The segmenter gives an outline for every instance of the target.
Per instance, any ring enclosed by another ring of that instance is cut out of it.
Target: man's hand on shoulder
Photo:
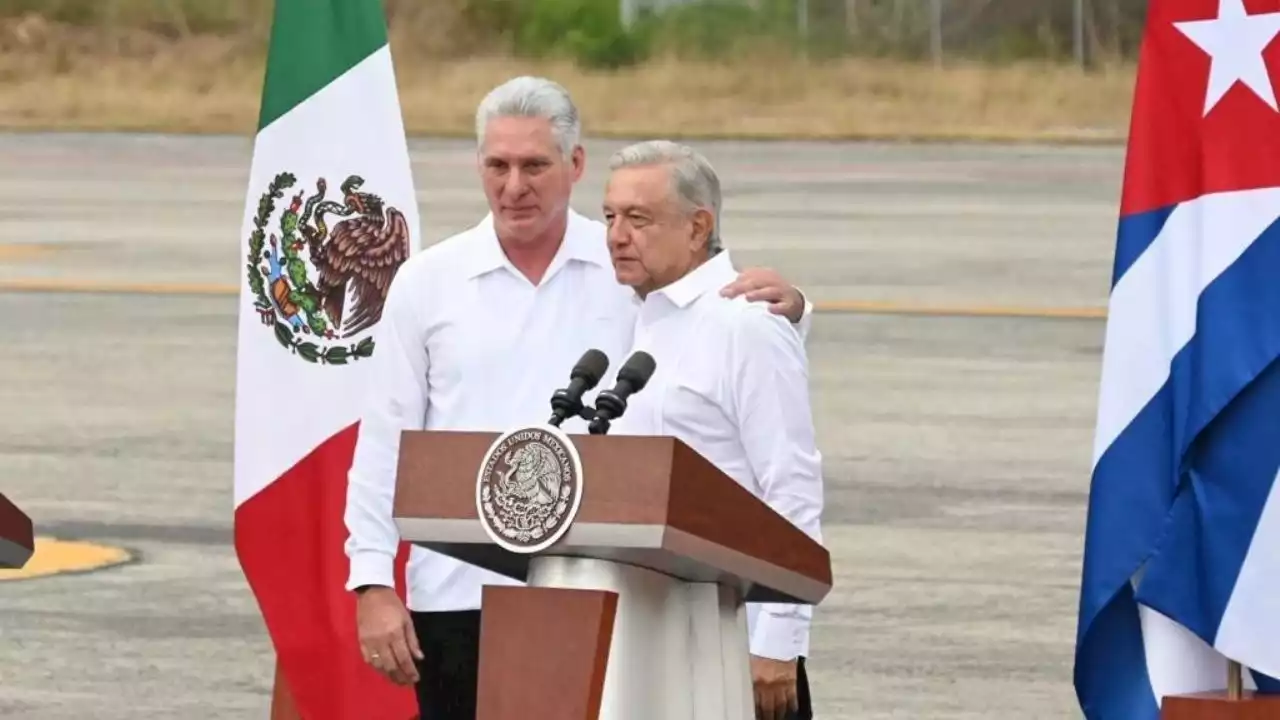
[[[357,590],[357,617],[358,635],[364,661],[397,684],[406,685],[417,683],[419,676],[415,662],[423,657],[410,614],[393,588],[382,586],[366,586]]]
[[[731,298],[741,296],[751,302],[763,301],[767,303],[771,312],[785,317],[793,323],[798,323],[804,317],[805,301],[803,294],[783,278],[777,271],[770,268],[759,268],[753,267],[742,270],[734,281],[722,289],[721,294],[725,297]]]
[[[799,706],[797,684],[798,673],[796,660],[783,661],[752,655],[749,660],[753,685],[757,720],[785,720],[789,714],[797,711]]]

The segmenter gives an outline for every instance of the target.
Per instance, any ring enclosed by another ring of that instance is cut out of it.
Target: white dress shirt
[[[571,368],[589,347],[604,351],[613,366],[623,363],[634,321],[633,291],[616,282],[602,224],[571,212],[565,241],[537,287],[513,266],[499,246],[490,215],[474,227],[415,254],[400,268],[390,290],[376,337],[375,364],[349,479],[346,522],[350,535],[345,547],[351,562],[347,589],[369,584],[394,586],[393,562],[399,539],[392,512],[400,432],[404,429],[441,429],[503,432],[515,426],[545,422],[551,415],[550,397],[555,390],[567,385]],[[518,585],[506,577],[415,546],[411,549],[408,573],[408,607],[416,612],[479,609],[482,585]],[[586,434],[586,422],[572,417],[560,425],[566,432]]]
[[[377,331],[374,363],[349,480],[345,520],[349,535],[344,548],[350,560],[346,589],[369,585],[394,586],[394,559],[400,538],[392,514],[400,434],[405,428],[502,432],[517,426],[544,422],[551,416],[550,396],[569,382],[569,372],[584,352],[593,347],[608,355],[611,373],[623,365],[631,345],[638,307],[634,290],[618,283],[608,253],[605,226],[571,211],[565,239],[539,285],[534,285],[512,265],[499,245],[491,215],[467,230],[415,254],[396,272]],[[518,585],[517,581],[414,545],[410,550],[407,606],[414,611],[479,610],[483,585]],[[788,332],[805,338],[812,320],[812,304],[806,303],[803,320]],[[560,426],[568,433],[587,434],[586,422],[570,417]],[[613,383],[603,381],[585,399]]]
[[[639,300],[632,351],[645,350],[656,360],[656,370],[644,389],[630,398],[624,415],[612,423],[611,434],[671,436],[680,439],[811,537],[821,542],[820,519],[823,503],[821,456],[816,446],[808,383],[808,365],[802,338],[785,318],[770,313],[764,304],[723,298],[718,291],[737,276],[727,252],[721,252],[676,282]],[[747,604],[750,653],[780,661],[808,655],[811,605]]]

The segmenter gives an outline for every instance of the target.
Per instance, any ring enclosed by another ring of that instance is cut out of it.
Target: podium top
[[[749,602],[819,603],[833,586],[829,551],[681,441],[671,437],[568,435],[581,461],[581,493],[576,516],[558,541],[535,552],[514,552],[495,543],[483,526],[476,495],[483,468],[493,472],[494,459],[485,457],[501,433],[452,431],[405,431],[402,436],[393,515],[404,540],[522,581],[526,578],[529,559],[538,555],[593,557],[643,566],[694,582],[716,582],[738,586]]]

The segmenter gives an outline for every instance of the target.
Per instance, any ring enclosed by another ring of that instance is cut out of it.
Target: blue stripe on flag
[[[1280,464],[1280,366],[1273,361],[1280,356],[1280,283],[1274,279],[1274,269],[1280,266],[1280,226],[1272,224],[1230,268],[1201,293],[1196,333],[1186,353],[1180,353],[1172,369],[1173,385],[1186,411],[1186,434],[1177,444],[1186,453],[1181,484],[1167,531],[1145,572],[1137,599],[1186,627],[1212,645]]]
[[[1180,474],[1188,468],[1220,478],[1218,466],[1232,450],[1213,447],[1216,427],[1196,438],[1280,351],[1280,283],[1266,277],[1280,262],[1280,234],[1274,225],[1207,289],[1198,303],[1197,335],[1173,357],[1168,380],[1099,458],[1091,481],[1075,667],[1075,685],[1081,706],[1089,720],[1157,720],[1159,715],[1146,666],[1137,605],[1129,581],[1145,560],[1151,559],[1139,590],[1144,603],[1149,599],[1173,619],[1198,631],[1212,627],[1202,638],[1211,643],[1252,532],[1266,492],[1280,456],[1268,449],[1268,456],[1227,462],[1267,468],[1266,482],[1248,483],[1249,487],[1205,487],[1203,482],[1190,486],[1201,495],[1183,492],[1180,506],[1173,508]],[[1121,219],[1115,267],[1117,281],[1156,238],[1173,208]],[[1185,589],[1193,583],[1181,574],[1198,558],[1214,563],[1210,601]],[[1215,523],[1210,533],[1218,560],[1196,556],[1207,549],[1185,527],[1200,522]],[[1197,509],[1219,514],[1232,512],[1225,503],[1248,503],[1253,521],[1236,509],[1230,526],[1248,522],[1246,531],[1222,525],[1217,516],[1197,514]],[[1272,408],[1280,404],[1280,380],[1257,391]],[[1241,407],[1221,416],[1228,427],[1233,413],[1245,415],[1253,408],[1242,399]],[[1194,607],[1202,615],[1198,626],[1188,615]],[[1195,440],[1196,455],[1188,462],[1186,452]],[[1257,433],[1266,434],[1275,423],[1268,423]],[[1160,556],[1151,555],[1164,537]],[[1202,619],[1212,614],[1211,626]]]
[[[1099,458],[1091,479],[1074,681],[1081,708],[1089,720],[1158,720],[1159,710],[1147,671],[1138,607],[1130,580],[1160,536],[1176,489],[1175,477],[1178,460],[1172,439],[1176,431],[1174,393],[1168,380]],[[1155,240],[1173,210],[1176,205],[1120,219],[1115,262],[1116,282]]]
[[[1262,509],[1280,463],[1280,415],[1274,411],[1280,401],[1280,365],[1274,365],[1238,397],[1198,439],[1189,459],[1182,486],[1175,500],[1169,526],[1148,566],[1139,587],[1138,600],[1190,629],[1212,645],[1252,539]]]
[[[1255,670],[1250,670],[1251,674],[1254,680],[1260,694],[1280,694],[1280,680],[1265,675]]]
[[[1074,680],[1079,703],[1088,720],[1158,720],[1159,709],[1152,690],[1147,670],[1138,609],[1130,583],[1124,582],[1117,595],[1099,609],[1088,626],[1087,641],[1077,645]]]
[[[1113,266],[1112,288],[1122,278],[1124,274],[1154,241],[1177,205],[1165,207],[1121,217],[1117,231],[1117,239]]]
[[[1090,720],[1157,720],[1159,713],[1147,673],[1138,609],[1129,581],[1161,536],[1176,487],[1175,410],[1173,386],[1168,381],[1099,458],[1090,488],[1075,670],[1076,691],[1083,710]]]

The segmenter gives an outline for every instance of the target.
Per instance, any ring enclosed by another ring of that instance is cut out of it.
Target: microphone
[[[584,393],[594,388],[604,376],[609,364],[607,356],[599,349],[589,349],[580,359],[570,372],[571,381],[567,388],[558,389],[551,398],[553,413],[548,423],[558,427],[567,418],[573,416],[581,416],[589,420],[590,416],[584,414],[584,407],[581,399]]]
[[[646,385],[655,370],[656,364],[652,356],[642,351],[638,351],[630,356],[618,373],[618,379],[613,389],[601,391],[596,400],[596,413],[588,428],[590,434],[607,434],[611,420],[621,417],[627,407],[627,399],[630,395],[640,392]]]

